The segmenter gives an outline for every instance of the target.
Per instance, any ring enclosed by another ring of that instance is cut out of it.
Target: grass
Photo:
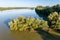
[[[43,39],[44,40],[60,40],[60,34],[56,32],[51,30],[52,31],[47,32],[43,30],[39,30],[41,29],[35,31],[39,32],[37,33],[40,34]]]

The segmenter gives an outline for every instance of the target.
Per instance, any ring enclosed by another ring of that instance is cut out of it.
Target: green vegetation
[[[48,28],[48,24],[47,21],[41,20],[38,18],[30,17],[30,16],[26,18],[23,16],[20,17],[15,19],[13,19],[13,20],[9,22],[9,25],[11,30],[15,30],[16,32],[16,30],[23,31],[29,30],[27,31],[32,31],[38,28],[43,29],[47,29]]]
[[[47,6],[45,7],[41,6],[37,6],[35,9],[36,13],[41,17],[47,18],[50,13],[54,12],[58,12],[59,14],[60,10],[60,5],[58,3],[57,5],[51,6]],[[44,20],[45,20],[45,19],[44,18]]]
[[[19,9],[31,9],[32,10],[36,7],[0,7],[0,11],[8,10]]]
[[[48,20],[49,23],[50,21],[50,27],[54,29],[60,29],[60,13],[54,12],[50,13],[50,15],[48,17],[49,22]]]
[[[56,4],[58,5],[50,6],[51,7],[47,6],[45,7],[41,6],[37,6],[35,9],[36,12],[41,18],[42,16],[44,21],[45,19],[48,23],[50,29],[51,28],[55,30],[59,30],[60,32],[60,4]]]

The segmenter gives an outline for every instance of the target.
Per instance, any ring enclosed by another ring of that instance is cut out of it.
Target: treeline
[[[52,12],[58,12],[59,14],[60,10],[60,5],[58,4],[56,5],[49,7],[51,6],[42,7],[44,6],[37,6],[35,9],[36,12],[39,16],[46,17]]]
[[[60,5],[58,4],[50,7],[48,6],[45,7],[41,6],[37,6],[35,9],[36,13],[41,17],[44,17],[42,18],[48,22],[48,24],[49,28],[56,29],[54,30],[59,30],[60,32]]]
[[[29,9],[33,10],[35,8],[33,7],[0,7],[0,11],[7,10],[19,9]]]

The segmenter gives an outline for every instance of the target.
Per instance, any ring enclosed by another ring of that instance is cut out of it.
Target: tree
[[[32,31],[39,28],[39,29],[43,28],[41,29],[45,30],[49,27],[47,21],[41,20],[39,18],[29,17],[26,18],[22,16],[21,17],[14,19],[13,20],[9,22],[10,29],[13,31],[13,30],[17,31],[16,30],[22,31],[26,31],[27,30]]]
[[[48,16],[48,20],[50,27],[51,28],[56,29],[60,29],[60,13],[54,12],[50,13],[50,15]]]

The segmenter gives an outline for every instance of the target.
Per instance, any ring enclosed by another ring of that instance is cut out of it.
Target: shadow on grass
[[[10,28],[8,24],[11,20],[12,19],[8,19],[3,22],[8,26],[6,27]]]
[[[60,29],[58,29],[56,30],[54,31],[60,33]]]
[[[60,36],[54,35],[51,34],[45,31],[40,29],[36,29],[37,33],[41,35],[43,39],[44,40],[60,40]]]

